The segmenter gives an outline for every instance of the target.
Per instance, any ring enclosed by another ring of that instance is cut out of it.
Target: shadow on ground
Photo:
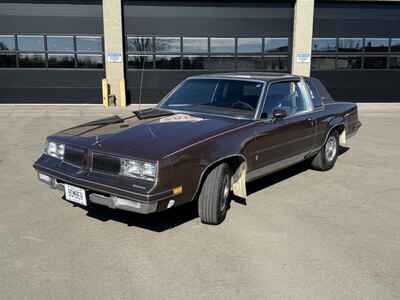
[[[125,211],[112,209],[98,205],[91,204],[88,209],[87,216],[91,217],[104,222],[110,221],[114,221],[126,224],[128,226],[134,226],[157,232],[162,232],[190,221],[198,217],[197,206],[197,202],[192,202],[163,212],[147,215],[143,215]],[[309,162],[306,161],[261,178],[247,184],[247,193],[250,195],[280,182],[309,170]],[[246,205],[246,200],[233,196],[231,200],[243,205]],[[339,156],[347,152],[348,148],[340,148]]]

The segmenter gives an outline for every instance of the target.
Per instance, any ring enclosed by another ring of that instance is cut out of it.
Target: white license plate
[[[82,205],[87,206],[87,203],[85,190],[77,187],[65,184],[65,198],[69,201],[77,203]]]

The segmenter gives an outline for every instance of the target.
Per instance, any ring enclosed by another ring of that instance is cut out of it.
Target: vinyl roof
[[[262,72],[233,72],[229,73],[223,73],[207,74],[192,76],[189,78],[224,78],[228,79],[232,78],[239,79],[252,79],[266,81],[270,81],[280,79],[297,79],[300,77],[299,76],[287,73]]]

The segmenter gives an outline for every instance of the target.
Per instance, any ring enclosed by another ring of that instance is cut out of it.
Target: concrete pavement
[[[400,139],[400,105],[360,105],[360,112],[363,125],[358,135],[350,141],[350,149],[343,154],[332,171],[322,173],[309,170],[300,165],[257,181],[247,186],[251,194],[246,205],[233,203],[225,222],[219,226],[203,226],[196,216],[195,207],[190,205],[152,216],[144,216],[106,209],[98,209],[88,212],[61,199],[62,195],[38,182],[31,163],[42,153],[45,137],[55,131],[103,116],[118,113],[129,114],[131,109],[106,111],[100,106],[0,106],[0,299],[396,299],[400,298]]]

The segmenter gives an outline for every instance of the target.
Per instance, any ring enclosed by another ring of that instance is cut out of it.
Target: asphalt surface
[[[400,107],[381,106],[361,107],[362,129],[350,142],[350,149],[342,154],[333,170],[324,173],[308,170],[302,164],[248,185],[250,193],[247,204],[233,203],[225,222],[219,226],[207,226],[200,223],[193,204],[156,215],[144,216],[107,209],[85,210],[62,199],[62,195],[38,182],[32,164],[42,151],[45,137],[55,131],[112,113],[97,107],[0,106],[0,299],[395,299],[400,297]]]

